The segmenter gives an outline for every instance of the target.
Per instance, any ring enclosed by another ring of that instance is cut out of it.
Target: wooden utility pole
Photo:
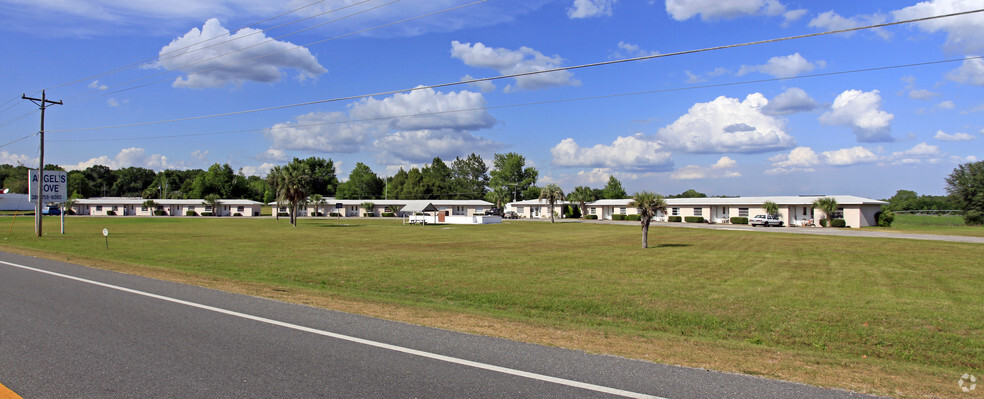
[[[45,110],[49,104],[56,105],[63,105],[62,101],[54,101],[46,99],[46,94],[43,89],[41,99],[28,97],[23,93],[22,99],[30,100],[40,107],[41,112],[40,129],[39,173],[36,191],[38,196],[36,206],[35,224],[37,237],[42,237],[42,218],[43,194],[42,190],[44,182],[44,143],[45,121]]]

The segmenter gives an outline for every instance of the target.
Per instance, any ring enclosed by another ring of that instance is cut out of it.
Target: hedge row
[[[705,223],[706,221],[703,217],[699,216],[687,216],[684,218],[687,223]]]
[[[612,220],[626,220],[626,215],[620,214],[613,214],[612,216]]]
[[[683,220],[682,217],[678,216],[670,216],[667,218],[668,222],[680,222]]]
[[[730,223],[733,224],[748,224],[748,217],[731,217],[730,219]]]
[[[598,219],[598,216],[596,215],[587,215],[586,214],[585,219],[595,220]]]
[[[626,215],[625,220],[636,221],[642,220],[641,219],[641,215],[635,214],[633,215]]]

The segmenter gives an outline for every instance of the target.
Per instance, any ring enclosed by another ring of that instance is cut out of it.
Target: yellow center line
[[[23,399],[18,395],[4,386],[3,384],[0,384],[0,399]]]

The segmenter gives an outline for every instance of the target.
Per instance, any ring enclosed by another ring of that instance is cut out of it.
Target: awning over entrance
[[[407,214],[411,214],[427,212],[435,212],[439,210],[431,203],[426,201],[409,201],[400,211]]]

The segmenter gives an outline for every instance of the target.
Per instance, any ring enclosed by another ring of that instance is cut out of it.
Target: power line
[[[64,132],[97,130],[150,125],[222,117],[314,105],[408,92],[468,84],[548,73],[596,67],[697,53],[705,52],[813,37],[878,28],[883,27],[938,19],[984,12],[984,9],[974,10],[893,22],[793,36],[719,46],[661,54],[562,67],[544,70],[501,75],[497,76],[422,86],[412,88],[341,97],[255,109],[156,121],[73,129],[54,130],[50,132]],[[453,8],[459,8],[484,2],[489,0],[481,0],[476,2]]]
[[[761,79],[663,89],[610,94],[591,96],[491,106],[427,112],[419,113],[327,122],[300,124],[291,125],[290,128],[301,128],[330,125],[372,122],[387,120],[465,112],[469,112],[552,104],[613,98],[694,90],[710,88],[735,86],[831,76],[924,66],[965,61],[976,59],[984,59],[984,55],[960,58],[858,69],[810,74],[791,77]],[[111,141],[128,141],[150,139],[164,139],[243,133],[262,132],[274,128],[256,128],[213,132],[149,136],[136,138],[132,137],[118,138],[48,140],[52,142],[88,142]]]

